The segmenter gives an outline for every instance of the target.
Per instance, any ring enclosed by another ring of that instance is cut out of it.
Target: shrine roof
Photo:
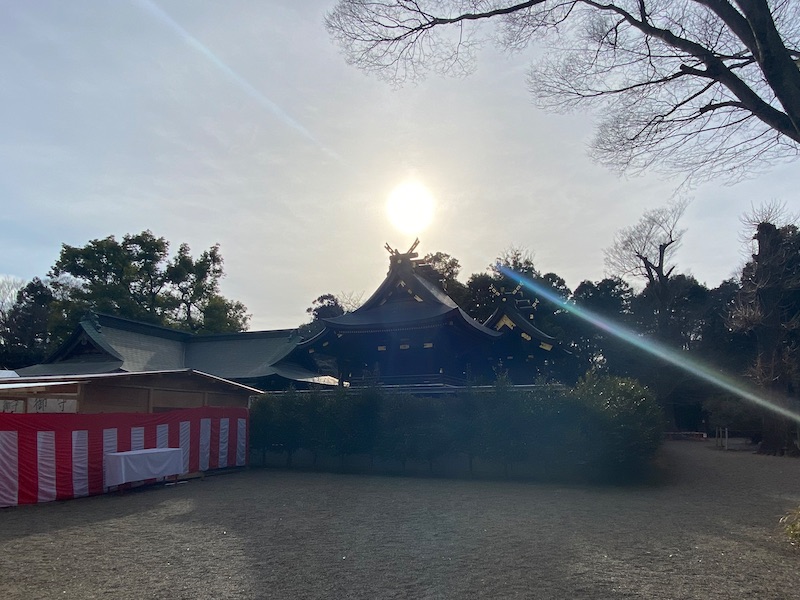
[[[281,330],[203,335],[198,335],[109,315],[96,314],[89,318],[82,320],[69,339],[42,363],[17,370],[20,375],[30,376],[45,375],[59,375],[166,370],[192,369],[228,379],[255,379],[274,375],[302,381],[312,381],[317,374],[277,363],[287,356],[301,340],[294,330]]]
[[[528,307],[520,310],[513,299],[507,298],[500,302],[499,305],[488,319],[484,323],[485,326],[502,333],[503,328],[508,326],[509,322],[513,325],[507,328],[519,327],[524,332],[534,338],[550,344],[555,344],[558,342],[557,338],[544,333],[533,324],[532,319],[534,313],[532,307]]]
[[[247,379],[279,374],[275,364],[289,354],[299,342],[301,338],[289,330],[275,330],[277,331],[249,332],[235,334],[200,336],[193,338],[186,348],[186,363],[193,368],[208,371],[226,378]]]
[[[386,278],[368,300],[359,308],[352,312],[337,317],[322,319],[328,328],[338,331],[350,329],[361,330],[396,328],[403,326],[410,327],[417,327],[436,324],[451,320],[490,337],[499,337],[497,332],[484,326],[467,315],[444,290],[441,285],[430,278],[434,271],[427,265],[415,259],[417,255],[413,251],[415,244],[410,251],[403,254],[390,249],[390,266]]]

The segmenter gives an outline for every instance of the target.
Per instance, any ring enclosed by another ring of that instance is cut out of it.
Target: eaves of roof
[[[192,369],[179,369],[175,370],[163,370],[131,372],[98,373],[50,375],[30,376],[23,376],[19,378],[0,381],[0,391],[4,384],[16,384],[27,383],[61,385],[68,383],[78,383],[92,381],[107,381],[117,379],[133,379],[157,375],[172,375],[194,377],[205,379],[236,388],[255,394],[262,394],[262,390],[204,372]]]
[[[111,373],[120,371],[122,367],[122,361],[108,360],[97,360],[95,361],[69,361],[50,363],[42,363],[19,369],[17,371],[21,377],[48,376],[66,376],[105,373]]]

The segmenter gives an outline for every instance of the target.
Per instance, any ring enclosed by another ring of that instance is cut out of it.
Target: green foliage
[[[332,417],[332,412],[333,403],[330,396],[315,390],[310,393],[303,401],[303,426],[302,447],[313,453],[315,467],[320,454],[329,451],[331,443],[335,436],[334,425]]]
[[[597,447],[595,461],[599,466],[619,469],[623,471],[640,467],[652,459],[663,438],[664,413],[650,392],[635,380],[617,377],[605,377],[590,373],[576,385],[574,393],[577,399],[593,410],[593,417],[587,425]]]
[[[456,280],[460,271],[461,267],[459,260],[447,253],[440,252],[429,253],[423,258],[423,262],[430,265],[443,281],[448,283]]]
[[[118,316],[187,330],[196,333],[220,333],[245,330],[249,317],[242,303],[229,301],[219,294],[219,282],[224,275],[223,260],[218,245],[213,246],[194,259],[187,244],[181,244],[176,255],[170,260],[168,255],[169,243],[162,237],[156,238],[149,230],[136,235],[126,234],[120,242],[113,236],[91,241],[83,247],[75,247],[64,244],[59,258],[49,273],[51,286],[60,298],[65,311],[82,315],[89,309]]]
[[[219,296],[219,282],[223,275],[223,259],[219,251],[219,245],[215,245],[202,253],[197,260],[191,256],[189,246],[185,243],[180,245],[178,253],[167,266],[163,274],[167,287],[162,299],[167,308],[165,315],[167,321],[192,332],[203,332],[212,333],[203,317],[210,301],[216,302],[216,307],[212,309],[211,314],[226,306],[226,301]]]
[[[250,317],[244,304],[238,301],[231,301],[221,296],[215,294],[208,297],[205,305],[201,306],[202,316],[202,327],[195,332],[202,334],[213,333],[233,333],[247,330],[248,322]]]
[[[272,449],[273,432],[273,428],[276,424],[276,420],[274,415],[273,404],[268,396],[260,396],[253,401],[250,407],[250,424],[249,441],[251,449],[260,451],[262,456],[262,465],[264,462],[264,458],[267,452]]]
[[[313,321],[318,321],[322,319],[337,317],[343,315],[345,311],[338,297],[331,293],[327,293],[321,295],[312,302],[312,306],[305,310],[311,316]]]
[[[332,412],[335,429],[338,433],[332,441],[331,447],[334,454],[343,459],[347,456],[357,454],[366,454],[373,455],[375,451],[380,417],[379,412],[382,399],[381,391],[376,387],[369,387],[352,392],[347,392],[342,389],[336,390]]]
[[[165,309],[162,291],[166,283],[165,267],[168,253],[168,242],[163,238],[156,238],[149,230],[135,235],[126,234],[120,242],[114,236],[93,240],[83,247],[74,247],[63,243],[59,258],[48,274],[53,280],[53,286],[63,291],[75,304],[85,308],[92,307],[98,311],[153,323],[161,323],[161,316]]]
[[[785,534],[790,542],[794,545],[800,544],[800,506],[787,512],[787,514],[780,518],[780,523],[783,525]]]
[[[453,452],[465,454],[468,458],[470,475],[474,473],[474,461],[476,457],[482,454],[483,444],[482,430],[483,416],[482,412],[483,404],[473,389],[469,388],[448,402],[447,420],[451,434],[451,448]]]
[[[534,429],[530,437],[528,453],[531,459],[537,462],[537,470],[541,476],[548,478],[568,477],[575,473],[587,468],[592,462],[596,449],[589,432],[595,430],[593,423],[596,418],[595,413],[569,389],[562,386],[549,385],[529,394],[533,413],[532,422]]]
[[[385,396],[382,403],[380,433],[378,444],[378,452],[381,457],[392,460],[398,460],[405,466],[408,460],[427,461],[431,468],[434,461],[448,452],[451,446],[450,433],[444,424],[443,406],[440,400],[432,398],[422,398],[407,394],[390,394]]]
[[[169,260],[169,243],[162,237],[157,238],[149,230],[135,235],[128,234],[118,241],[114,236],[92,240],[82,247],[63,245],[58,259],[49,272],[47,280],[35,278],[20,290],[12,306],[3,308],[0,326],[0,363],[10,367],[26,366],[40,361],[72,332],[79,321],[90,310],[154,324],[186,330],[196,333],[223,333],[247,330],[249,316],[242,302],[228,300],[219,294],[219,281],[224,275],[222,257],[217,244],[194,259],[186,243],[181,245],[176,256]]]
[[[500,376],[495,384],[492,402],[486,402],[483,407],[483,452],[486,457],[501,462],[507,474],[512,464],[524,461],[528,456],[528,443],[531,431],[532,421],[531,407],[526,394],[514,391],[506,377]]]
[[[0,326],[0,347],[3,351],[0,355],[0,365],[13,369],[36,363],[44,359],[51,342],[50,324],[51,308],[56,301],[52,291],[47,285],[38,278],[34,279],[17,292],[15,301],[7,311]]]
[[[291,466],[293,454],[303,446],[308,421],[305,417],[306,401],[306,397],[297,393],[293,388],[287,392],[275,397],[274,417],[276,422],[273,432],[274,444],[279,445],[286,454],[287,466]]]
[[[469,303],[461,305],[464,310],[473,318],[481,322],[486,321],[491,315],[496,307],[495,304],[495,297],[494,286],[496,278],[493,274],[487,273],[477,273],[472,275],[468,278],[466,286],[468,293],[466,297]]]
[[[551,479],[596,478],[635,473],[651,460],[661,440],[663,415],[646,389],[631,380],[590,375],[573,391],[559,385],[544,385],[532,390],[516,390],[502,377],[491,390],[467,390],[455,397],[435,398],[390,393],[375,386],[351,391],[340,387],[334,392],[315,391],[307,393],[291,390],[259,399],[254,405],[251,420],[253,447],[287,453],[287,465],[291,465],[291,455],[302,447],[316,454],[339,456],[343,460],[350,455],[363,454],[401,463],[404,469],[409,462],[427,463],[431,473],[439,459],[461,453],[469,458],[470,472],[476,457],[500,465],[509,476],[518,468],[529,476]]]

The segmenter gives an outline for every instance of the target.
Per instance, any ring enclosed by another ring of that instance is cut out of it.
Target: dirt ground
[[[631,598],[652,599],[727,598],[792,599],[800,597],[800,550],[784,541],[777,521],[788,509],[800,505],[800,460],[715,450],[713,442],[667,442],[659,460],[664,474],[658,484],[619,487],[558,486],[521,482],[455,480],[315,473],[257,469],[172,486],[0,511],[0,599],[68,598],[370,598]]]

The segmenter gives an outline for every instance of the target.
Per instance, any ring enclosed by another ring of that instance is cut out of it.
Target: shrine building
[[[497,292],[495,312],[482,324],[468,315],[446,292],[439,274],[415,252],[418,241],[405,253],[389,248],[389,268],[385,279],[364,304],[353,312],[321,320],[321,329],[306,339],[295,329],[211,335],[198,335],[108,315],[92,315],[82,320],[70,338],[42,363],[17,370],[21,377],[102,373],[157,371],[189,369],[264,390],[342,385],[357,386],[370,384],[404,387],[425,386],[460,387],[473,382],[492,383],[500,372],[507,374],[513,384],[534,384],[551,355],[562,352],[557,340],[538,329],[534,323],[534,306],[516,290]]]

